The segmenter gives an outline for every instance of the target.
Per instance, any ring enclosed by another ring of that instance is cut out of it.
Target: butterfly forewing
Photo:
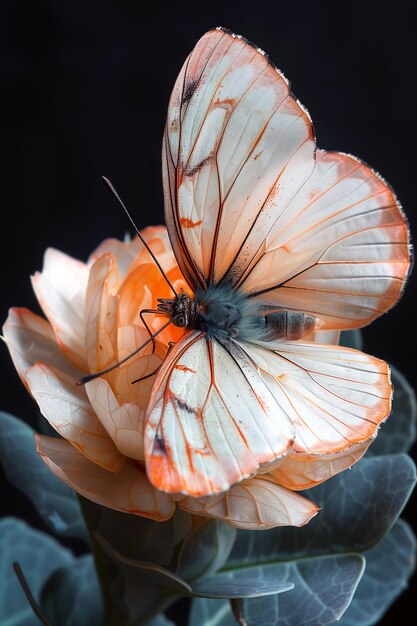
[[[264,240],[281,212],[310,174],[314,166],[314,141],[310,119],[306,112],[290,93],[287,81],[262,52],[241,38],[219,29],[207,33],[199,42],[184,65],[175,85],[171,100],[163,146],[163,170],[166,218],[172,241],[180,266],[192,286],[219,283],[226,273],[229,285],[236,283],[252,260],[260,254]]]
[[[255,473],[259,467],[286,453],[292,444],[294,428],[253,365],[237,345],[231,343],[229,349],[203,332],[191,331],[174,349],[164,363],[154,387],[150,402],[145,433],[145,451],[148,476],[157,488],[167,491],[198,496],[225,491],[233,484]]]
[[[391,405],[391,387],[388,366],[382,361],[348,348],[307,343],[282,341],[267,348],[247,343],[229,342],[226,346],[202,332],[192,331],[176,347],[166,360],[155,384],[150,403],[145,434],[145,450],[148,476],[155,487],[166,491],[198,496],[225,491],[233,484],[254,473],[260,468],[270,465],[291,448],[293,453],[316,455],[331,455],[374,437],[381,422],[389,416]]]

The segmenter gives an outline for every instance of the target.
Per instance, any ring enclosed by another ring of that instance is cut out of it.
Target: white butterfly
[[[381,177],[351,155],[317,150],[309,114],[290,92],[288,82],[259,48],[221,28],[206,33],[186,60],[172,92],[163,144],[163,171],[166,221],[176,258],[189,286],[189,292],[160,302],[159,308],[189,330],[168,354],[154,384],[145,426],[145,454],[148,477],[155,487],[168,492],[200,496],[218,493],[247,477],[278,465],[284,455],[308,455],[308,459],[334,454],[374,437],[379,424],[390,414],[391,390],[388,365],[353,349],[314,343],[314,331],[352,329],[364,326],[390,308],[400,296],[411,261],[407,224],[392,190]]]

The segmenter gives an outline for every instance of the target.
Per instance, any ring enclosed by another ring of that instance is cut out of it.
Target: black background
[[[0,27],[2,105],[0,145],[4,160],[2,168],[1,319],[6,320],[8,306],[25,306],[39,312],[29,281],[29,275],[41,267],[44,248],[53,246],[83,260],[106,236],[122,237],[129,227],[125,217],[99,181],[102,173],[111,178],[129,206],[139,227],[163,222],[160,149],[166,109],[172,85],[185,57],[205,30],[221,24],[259,44],[291,81],[294,93],[310,111],[320,147],[350,152],[368,162],[392,184],[402,203],[414,232],[417,219],[415,191],[416,175],[416,135],[414,90],[417,40],[415,2],[281,2],[245,1],[203,2],[143,2],[98,0],[62,2],[50,0],[1,0]],[[364,331],[365,351],[394,363],[416,388],[415,358],[416,333],[415,280],[413,276],[399,305]],[[21,385],[4,348],[1,355],[1,408],[34,423],[35,407]],[[29,504],[17,492],[5,489],[6,513],[25,516],[36,526],[42,526]],[[412,606],[413,586],[396,603],[382,623],[394,624],[401,610]],[[405,516],[416,528],[415,498],[409,503]]]

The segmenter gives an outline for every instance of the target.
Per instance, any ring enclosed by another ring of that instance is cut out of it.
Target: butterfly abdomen
[[[268,338],[273,339],[298,340],[312,332],[316,328],[317,320],[315,317],[302,313],[287,311],[280,311],[268,314],[264,318],[264,322],[266,331]]]
[[[195,299],[196,320],[195,324],[199,329],[204,330],[219,339],[234,338],[252,342],[278,340],[298,340],[313,331],[316,325],[316,318],[302,313],[287,311],[281,311],[265,314],[265,307],[257,301],[231,288],[220,286],[213,286],[205,291],[197,292]]]

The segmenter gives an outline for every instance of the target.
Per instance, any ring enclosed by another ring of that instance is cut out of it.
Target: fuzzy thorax
[[[264,322],[265,313],[260,303],[233,289],[223,286],[213,286],[205,290],[198,290],[195,296],[195,323],[196,327],[207,332],[220,339],[226,339],[231,337],[253,342],[265,340],[267,333]]]

